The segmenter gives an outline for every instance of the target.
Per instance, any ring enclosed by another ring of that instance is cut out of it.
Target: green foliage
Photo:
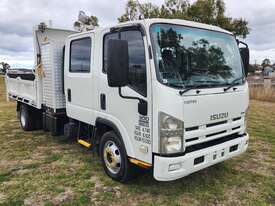
[[[4,62],[0,62],[0,66],[3,68],[0,68],[0,72],[1,70],[3,73],[7,73],[6,72],[10,67],[10,65],[9,64]]]
[[[263,60],[261,65],[264,67],[271,65],[271,60],[266,58],[266,59]]]
[[[194,21],[208,24],[215,25],[230,31],[235,35],[244,38],[249,34],[248,22],[242,18],[234,19],[225,15],[226,6],[223,0],[198,0],[191,4],[189,0],[166,0],[162,5],[158,6],[151,3],[146,3],[140,4],[134,0],[129,0],[126,6],[124,14],[118,18],[119,22],[131,21],[140,19],[145,18],[157,18],[180,19],[190,20]]]
[[[18,199],[14,199],[12,200],[11,200],[5,203],[0,203],[0,206],[20,206],[24,205],[24,201],[19,199],[17,200]]]
[[[10,173],[8,172],[6,173],[0,173],[0,183],[6,181],[10,180],[9,179],[9,177]]]
[[[120,17],[118,19],[119,22],[123,22],[131,20],[134,20],[138,18],[137,16],[138,8],[137,2],[133,1],[134,0],[129,0],[127,4],[126,3],[125,13],[126,14],[124,14]]]
[[[92,15],[91,17],[90,15],[90,25],[97,26],[99,26],[98,19],[97,17]]]

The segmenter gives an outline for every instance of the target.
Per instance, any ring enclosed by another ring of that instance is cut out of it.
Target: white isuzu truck
[[[36,66],[34,70],[9,70],[6,75],[7,95],[8,99],[17,101],[17,113],[23,130],[43,129],[55,135],[64,135],[69,138],[74,138],[81,144],[91,149],[97,149],[105,171],[111,178],[123,182],[131,178],[138,168],[152,168],[155,180],[168,181],[177,179],[245,152],[248,146],[249,137],[246,131],[246,113],[249,103],[248,85],[246,79],[249,61],[249,50],[246,44],[237,40],[231,33],[218,27],[183,20],[147,19],[133,22],[122,23],[110,28],[99,28],[86,32],[79,32],[50,28],[43,24],[34,28],[34,49]]]

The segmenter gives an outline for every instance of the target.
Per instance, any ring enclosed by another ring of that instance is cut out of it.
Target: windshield
[[[175,25],[167,24],[155,24],[151,26],[152,45],[154,52],[156,66],[158,79],[164,84],[174,87],[207,86],[216,86],[227,85],[237,79],[240,81],[235,83],[242,83],[244,75],[239,50],[234,36],[225,33],[196,28]]]

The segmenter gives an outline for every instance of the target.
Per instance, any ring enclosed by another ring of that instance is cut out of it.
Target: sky
[[[100,26],[105,26],[117,24],[117,17],[121,16],[124,12],[127,0],[63,0],[0,0],[0,61],[8,62],[13,67],[20,67],[33,68],[33,46],[32,27],[37,24],[51,20],[54,26],[71,29],[74,22],[77,19],[78,13],[81,9],[89,15],[94,15],[98,17]],[[251,63],[261,63],[264,58],[269,58],[275,64],[275,0],[266,0],[262,1],[250,0],[225,0],[226,6],[226,15],[236,18],[241,17],[249,21],[250,34],[245,40],[249,45],[251,52]],[[151,0],[152,3],[159,5],[165,0]],[[138,0],[142,3],[149,1],[143,0]]]

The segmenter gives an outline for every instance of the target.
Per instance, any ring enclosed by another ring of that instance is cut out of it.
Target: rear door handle
[[[67,93],[68,97],[67,96],[68,102],[71,102],[71,89],[67,89]]]

